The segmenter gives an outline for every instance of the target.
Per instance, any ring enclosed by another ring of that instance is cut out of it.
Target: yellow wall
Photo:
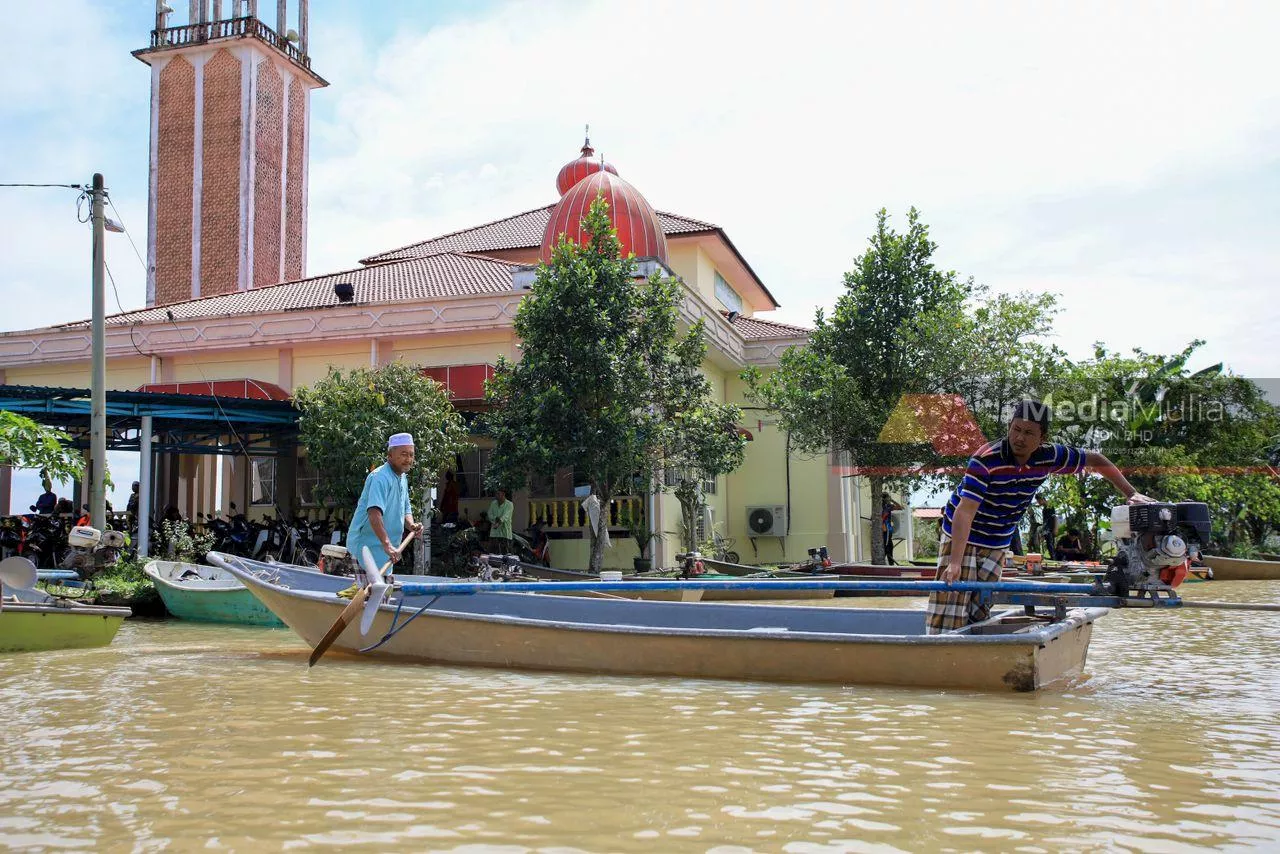
[[[88,388],[91,383],[89,361],[77,363],[12,367],[4,369],[5,383],[15,385],[48,386],[70,388]],[[149,381],[150,375],[149,360],[138,357],[124,359],[112,359],[108,361],[106,373],[107,388],[111,390],[134,390]]]
[[[670,246],[668,255],[669,267],[678,275],[711,306],[717,309],[725,308],[715,296],[715,275],[717,268],[707,253],[695,244],[687,244],[679,246]],[[751,314],[751,307],[744,301],[742,312],[745,316]],[[722,277],[729,281],[730,277],[721,273]]]
[[[393,357],[430,367],[470,364],[494,364],[500,354],[514,359],[518,354],[515,348],[515,338],[511,329],[470,333],[459,333],[406,339],[396,342],[393,348]]]
[[[590,554],[590,541],[584,537],[583,539],[554,539],[550,541],[550,558],[552,566],[559,568],[567,568],[582,569],[588,566]],[[633,559],[639,555],[633,539],[623,536],[612,540],[613,548],[604,550],[602,569],[614,569],[632,572],[634,568]]]
[[[275,348],[252,348],[252,358],[245,358],[249,354],[235,352],[203,355],[196,358],[181,356],[166,358],[162,381],[173,382],[192,382],[247,378],[273,383],[279,383],[279,360]]]
[[[807,456],[793,450],[788,457],[786,433],[777,426],[777,416],[762,409],[759,404],[745,399],[746,385],[735,373],[726,377],[726,400],[743,407],[743,424],[754,436],[748,444],[744,464],[725,478],[727,482],[728,529],[737,542],[735,549],[747,562],[803,561],[809,548],[833,545],[829,541],[829,484],[832,474],[827,455]],[[790,523],[789,532],[783,541],[772,537],[757,537],[753,550],[746,523],[748,506],[787,505]]]
[[[369,342],[359,342],[310,347],[294,347],[292,358],[293,388],[310,385],[324,378],[328,373],[331,366],[347,369],[363,367],[369,367],[371,363],[370,348]]]

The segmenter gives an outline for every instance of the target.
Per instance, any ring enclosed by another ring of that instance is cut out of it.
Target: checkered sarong
[[[926,634],[937,634],[953,630],[988,619],[990,615],[990,606],[980,604],[976,593],[958,592],[935,592],[930,594],[926,610]],[[973,582],[996,582],[1000,580],[1004,549],[989,549],[970,544],[966,548],[962,559],[960,581]],[[949,563],[951,548],[951,538],[944,535],[939,543],[938,581]]]

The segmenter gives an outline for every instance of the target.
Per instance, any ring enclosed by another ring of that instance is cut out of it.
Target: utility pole
[[[93,259],[92,280],[91,454],[90,511],[92,526],[100,531],[106,528],[105,492],[106,458],[105,377],[105,258],[104,254],[105,234],[105,192],[103,174],[94,173],[91,194],[92,250]]]

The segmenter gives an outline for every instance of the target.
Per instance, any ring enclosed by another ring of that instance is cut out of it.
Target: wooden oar
[[[371,584],[366,584],[361,588],[344,609],[310,654],[309,661],[309,667],[314,666],[328,649],[353,621],[370,595],[371,589]],[[415,532],[410,532],[400,544],[399,550],[403,550],[415,536]],[[380,573],[384,573],[393,563],[389,560],[381,566]]]

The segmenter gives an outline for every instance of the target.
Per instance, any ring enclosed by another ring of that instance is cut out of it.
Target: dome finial
[[[556,184],[559,194],[563,197],[573,185],[587,176],[602,170],[614,174],[618,173],[612,165],[605,162],[602,157],[597,159],[595,150],[591,145],[589,135],[590,127],[588,123],[584,128],[584,142],[580,152],[579,157],[562,167],[556,179]]]

